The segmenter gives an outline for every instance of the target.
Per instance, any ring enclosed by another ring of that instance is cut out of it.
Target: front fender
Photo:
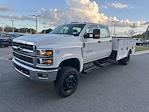
[[[61,57],[62,58],[57,59],[56,65],[58,68],[60,64],[64,61],[70,59],[78,59],[78,60],[80,64],[80,73],[83,69],[83,59],[81,58],[82,57],[74,54],[67,54]]]

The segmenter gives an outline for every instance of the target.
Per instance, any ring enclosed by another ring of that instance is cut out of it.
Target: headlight
[[[38,64],[47,65],[52,65],[53,63],[53,59],[46,59],[42,58],[44,59],[38,59]]]
[[[41,56],[49,56],[47,57],[53,56],[53,51],[51,50],[37,50],[37,54]]]

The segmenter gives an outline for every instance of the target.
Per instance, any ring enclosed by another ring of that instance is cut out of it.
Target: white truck
[[[60,26],[48,34],[40,35],[42,34],[36,35],[32,35],[20,37],[13,40],[13,59],[14,67],[19,73],[28,78],[34,80],[38,80],[53,81],[56,92],[59,96],[66,97],[72,95],[75,91],[78,85],[79,81],[79,77],[80,73],[84,72],[84,73],[96,66],[101,66],[109,60],[114,60],[123,65],[128,65],[130,58],[130,54],[135,53],[135,45],[136,45],[134,40],[129,38],[113,38],[110,36],[110,32],[108,27],[104,25],[91,23],[71,23],[65,24]]]

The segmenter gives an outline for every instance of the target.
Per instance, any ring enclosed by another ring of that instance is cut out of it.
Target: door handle
[[[101,41],[98,41],[98,43],[101,43]]]
[[[111,42],[112,42],[112,40],[108,41]]]

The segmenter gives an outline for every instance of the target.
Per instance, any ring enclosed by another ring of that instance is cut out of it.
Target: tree
[[[50,28],[46,30],[42,30],[42,32],[40,33],[45,34],[49,33],[53,30]]]
[[[31,28],[30,27],[27,31],[27,33],[35,34],[36,32],[37,31]]]
[[[2,32],[2,27],[0,27],[0,32]]]
[[[12,27],[8,26],[7,25],[4,29],[5,32],[12,32]]]
[[[145,34],[145,39],[148,40],[149,40],[149,26],[148,26],[146,31]]]
[[[20,28],[20,33],[27,33],[28,29],[29,28]]]

